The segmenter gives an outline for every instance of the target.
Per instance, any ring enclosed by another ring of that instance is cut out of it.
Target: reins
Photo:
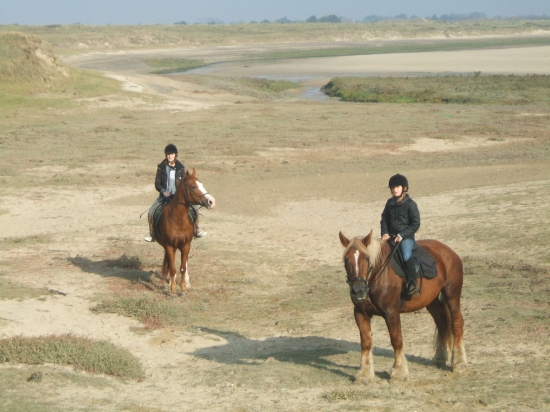
[[[395,244],[395,245],[391,251],[387,259],[382,266],[372,277],[373,277],[372,281],[376,280],[376,278],[382,274],[388,266],[390,263],[393,256],[398,248],[398,244]],[[370,260],[367,259],[369,263],[369,273],[372,272],[373,268],[370,263]],[[367,284],[370,279],[370,277],[368,273],[367,278]],[[392,247],[388,245],[390,248]]]
[[[200,206],[199,207],[199,209],[203,207],[204,207],[202,203],[196,203],[198,204],[192,203],[189,199],[191,198],[190,194],[191,192],[190,188],[186,183],[185,179],[183,179],[182,183],[185,187],[186,192],[187,196],[184,195],[184,202],[175,201],[173,197],[168,198],[167,197],[165,202],[164,203],[165,205],[171,202],[175,203],[176,204],[183,204],[183,205],[188,207],[188,208],[192,205]],[[202,202],[202,200],[205,196],[209,194],[207,191],[206,193],[202,194],[199,199],[199,202]],[[150,207],[144,211],[140,214],[140,218],[141,218],[143,214],[149,211],[151,207]],[[196,194],[195,190],[193,193]],[[198,209],[196,212],[198,213]]]

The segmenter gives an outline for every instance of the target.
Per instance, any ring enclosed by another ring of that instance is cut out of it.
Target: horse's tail
[[[446,296],[442,293],[440,293],[438,298],[441,303],[443,307],[444,317],[444,330],[442,331],[436,327],[435,331],[433,344],[437,354],[442,348],[444,352],[444,356],[446,361],[450,359],[450,354],[452,353],[453,345],[453,338],[452,319]]]

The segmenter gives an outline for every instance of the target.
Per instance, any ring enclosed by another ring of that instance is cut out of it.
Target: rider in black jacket
[[[387,240],[392,239],[394,243],[399,245],[400,250],[405,266],[407,278],[406,290],[409,295],[414,296],[418,295],[419,291],[416,279],[416,271],[414,261],[411,257],[416,233],[420,227],[420,215],[417,204],[410,197],[407,193],[409,186],[407,178],[399,173],[390,178],[388,185],[393,196],[387,201],[382,215],[381,224],[381,232],[383,240]]]
[[[159,196],[155,201],[149,210],[148,215],[150,234],[143,239],[151,243],[154,239],[153,216],[155,210],[158,205],[165,202],[175,194],[177,181],[185,176],[185,166],[177,159],[178,151],[177,147],[173,144],[168,144],[165,148],[165,159],[158,164],[155,180],[155,189],[159,192]],[[194,225],[195,235],[196,239],[202,237],[207,233],[199,229],[198,224],[198,209],[196,209],[196,220]]]

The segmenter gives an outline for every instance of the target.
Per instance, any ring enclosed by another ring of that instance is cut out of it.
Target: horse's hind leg
[[[452,297],[454,298],[447,297],[448,304],[452,320],[452,328],[454,339],[451,364],[453,371],[457,371],[467,366],[467,361],[463,338],[464,319],[461,312],[460,301],[460,297]]]
[[[190,248],[190,244],[185,244],[181,251],[181,258],[180,273],[181,277],[180,282],[180,287],[182,292],[185,292],[186,288],[189,288],[191,285],[189,281],[188,264],[188,259]]]
[[[436,326],[436,333],[434,341],[434,345],[436,352],[432,360],[433,363],[440,365],[445,365],[448,360],[449,360],[452,347],[452,339],[453,337],[451,325],[451,317],[447,305],[438,297],[426,307],[427,309],[434,319]],[[440,298],[444,298],[442,294]]]

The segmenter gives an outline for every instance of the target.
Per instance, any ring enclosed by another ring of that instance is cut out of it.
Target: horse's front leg
[[[172,295],[176,294],[176,278],[175,257],[175,253],[176,249],[170,246],[165,246],[165,256],[164,261],[166,266],[168,266],[170,279],[170,292]]]
[[[400,314],[397,310],[397,312],[385,315],[385,319],[389,332],[392,346],[394,350],[395,358],[394,364],[390,372],[391,379],[406,380],[409,375],[408,368],[403,349],[403,341],[400,318]]]
[[[181,250],[181,258],[180,273],[181,277],[180,282],[180,287],[182,292],[185,292],[186,288],[189,288],[191,285],[189,281],[188,263],[188,259],[190,248],[190,243],[184,245],[184,246]]]
[[[356,383],[365,384],[374,378],[373,356],[372,351],[371,317],[362,311],[355,307],[354,312],[355,319],[360,332],[361,344],[361,362],[359,371],[356,377]]]

